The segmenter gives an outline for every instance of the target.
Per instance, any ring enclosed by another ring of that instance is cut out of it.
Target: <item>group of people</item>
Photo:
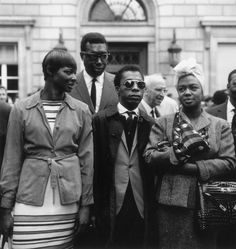
[[[60,249],[79,248],[153,248],[182,249],[223,248],[225,242],[233,243],[233,235],[214,229],[206,233],[200,233],[196,223],[196,215],[199,205],[197,183],[217,179],[233,178],[236,166],[234,139],[236,132],[228,123],[234,123],[232,106],[236,105],[236,71],[230,73],[228,87],[230,96],[224,110],[223,119],[212,116],[202,109],[204,77],[201,66],[193,59],[180,62],[175,68],[176,84],[180,105],[166,96],[166,88],[165,79],[159,75],[144,76],[140,68],[134,65],[123,66],[114,76],[105,71],[109,56],[107,42],[101,33],[88,33],[82,37],[80,54],[84,64],[84,70],[76,76],[76,61],[67,51],[56,49],[49,51],[42,62],[45,85],[40,91],[16,103],[11,110],[0,107],[0,126],[2,130],[0,153],[2,162],[0,182],[0,230],[4,241],[11,237],[13,249],[54,248]],[[89,233],[88,226],[93,226],[95,233]]]

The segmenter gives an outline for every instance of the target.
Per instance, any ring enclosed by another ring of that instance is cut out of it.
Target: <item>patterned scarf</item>
[[[208,131],[206,127],[198,131],[194,130],[194,129],[190,123],[181,116],[179,112],[177,112],[174,119],[173,128],[173,149],[178,160],[182,163],[186,163],[191,157],[196,156],[205,152],[208,152],[210,148],[209,146],[208,137]]]

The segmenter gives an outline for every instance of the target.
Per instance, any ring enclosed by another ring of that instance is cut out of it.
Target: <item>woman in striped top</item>
[[[42,63],[45,81],[45,85],[42,90],[27,98],[18,102],[13,108],[10,116],[6,146],[3,162],[0,183],[1,197],[0,208],[1,214],[0,221],[1,231],[5,237],[11,235],[11,230],[13,226],[12,244],[14,249],[50,248],[63,249],[73,248],[74,227],[77,217],[79,221],[79,229],[83,229],[88,222],[89,207],[93,202],[92,190],[93,168],[93,148],[91,122],[91,115],[87,105],[71,97],[66,92],[70,92],[76,80],[76,63],[74,59],[68,52],[61,50],[52,50],[45,57]]]

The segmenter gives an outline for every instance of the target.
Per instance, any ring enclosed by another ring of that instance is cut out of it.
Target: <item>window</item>
[[[7,90],[8,91],[8,95],[11,97],[13,101],[18,97],[19,88],[18,81],[19,83],[18,68],[18,57],[17,44],[5,43],[0,43],[0,85],[4,86]]]
[[[90,21],[107,21],[111,22],[112,21],[116,22],[139,21],[146,21],[147,17],[145,9],[141,1],[137,0],[97,0],[94,4],[90,13]]]

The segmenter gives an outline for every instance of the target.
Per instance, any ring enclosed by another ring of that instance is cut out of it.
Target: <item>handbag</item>
[[[205,183],[198,183],[200,200],[200,208],[198,211],[198,223],[201,230],[206,230],[212,227],[229,226],[227,225],[236,224],[236,182],[218,181],[217,182]]]

